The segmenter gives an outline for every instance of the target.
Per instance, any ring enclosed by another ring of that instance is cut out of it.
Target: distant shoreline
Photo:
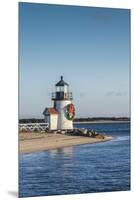
[[[117,122],[122,123],[127,123],[131,121],[131,118],[123,117],[118,118],[114,117],[97,117],[99,118],[94,117],[92,118],[76,118],[72,121],[75,123],[119,123]],[[19,123],[43,123],[45,122],[43,117],[43,119],[41,118],[21,118],[23,119],[19,119]]]
[[[81,121],[73,122],[73,124],[100,124],[107,123],[105,124],[111,123],[109,124],[114,123],[130,123],[130,121],[124,121],[126,120],[122,121],[124,120],[120,121],[108,120],[97,120],[93,121]]]

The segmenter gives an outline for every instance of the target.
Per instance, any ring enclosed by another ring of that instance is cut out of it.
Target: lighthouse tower
[[[58,130],[56,129],[62,130],[73,129],[73,121],[75,114],[75,109],[73,104],[72,103],[72,94],[69,90],[69,84],[67,83],[63,80],[63,76],[61,76],[61,78],[59,82],[55,84],[55,92],[53,93],[52,94],[53,108],[46,108],[43,113],[45,117],[45,121],[49,123],[49,129],[52,130]]]
[[[63,76],[61,76],[61,80],[56,84],[55,85],[56,92],[54,93],[52,93],[52,99],[54,102],[54,107],[58,112],[58,118],[57,125],[57,129],[65,130],[66,129],[73,129],[73,120],[75,113],[74,106],[71,101],[72,101],[72,94],[73,93],[69,92],[69,84],[67,83],[63,80]]]

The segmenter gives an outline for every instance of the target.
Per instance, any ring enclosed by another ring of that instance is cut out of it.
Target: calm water
[[[114,137],[112,141],[102,143],[81,145],[69,148],[65,148],[54,150],[35,153],[29,154],[21,155],[19,161],[19,190],[20,188],[19,195],[21,197],[36,196],[56,195],[65,194],[88,193],[96,192],[121,191],[130,190],[130,123],[119,123],[117,124],[87,124],[75,125],[75,127],[83,128],[88,128],[93,129],[99,132],[102,132]]]

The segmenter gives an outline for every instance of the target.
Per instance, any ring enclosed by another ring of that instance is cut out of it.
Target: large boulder
[[[102,139],[106,138],[105,137],[104,135],[99,134],[95,136],[95,138]]]
[[[88,130],[86,136],[88,137],[92,137],[92,134],[90,130]]]
[[[86,136],[88,132],[88,131],[89,130],[85,129],[82,131],[84,133],[82,134]]]

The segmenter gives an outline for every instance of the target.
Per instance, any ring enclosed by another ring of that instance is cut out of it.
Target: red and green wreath
[[[71,103],[72,104],[68,104],[66,107],[66,115],[68,120],[73,120],[75,115],[75,109],[73,104]]]

